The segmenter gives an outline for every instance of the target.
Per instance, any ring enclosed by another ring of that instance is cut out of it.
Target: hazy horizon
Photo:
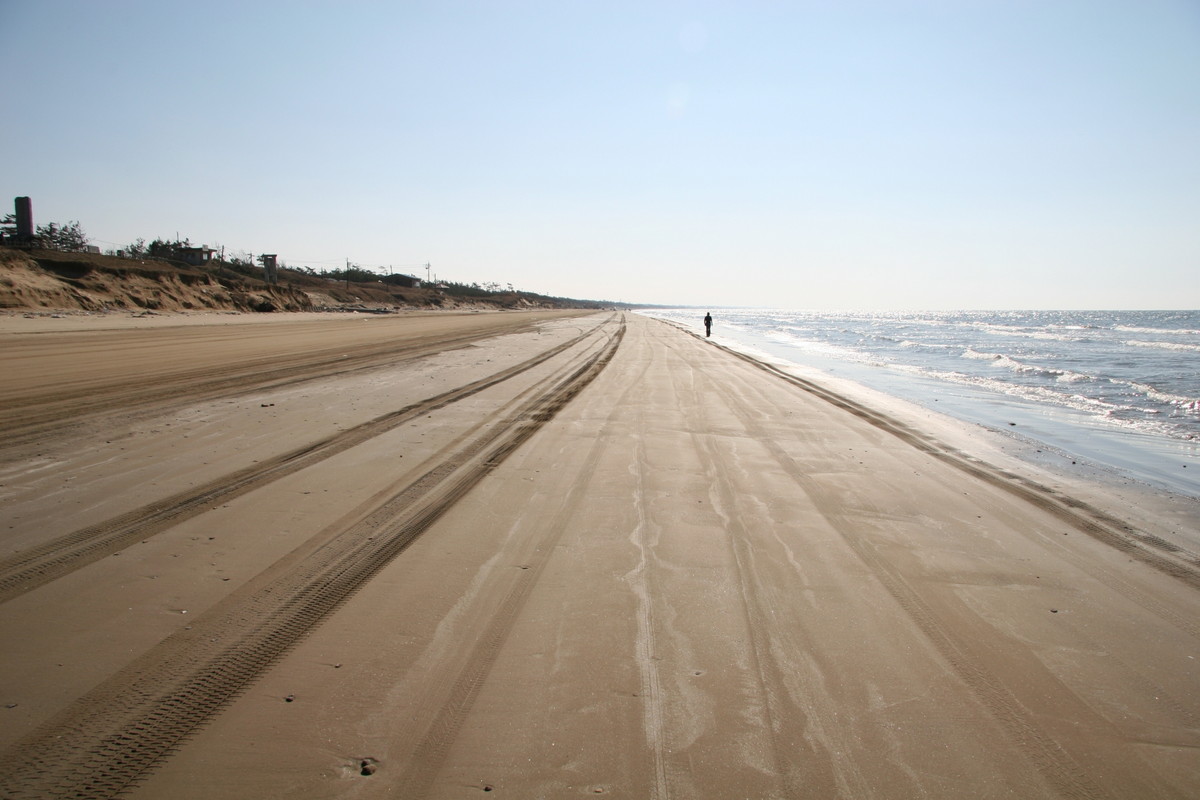
[[[291,266],[391,268],[463,282],[493,282],[557,296],[681,307],[808,308],[816,310],[1185,309],[1200,305],[1200,5],[1186,0],[1001,2],[694,3],[412,2],[292,3],[0,2],[0,66],[11,78],[0,207],[30,195],[37,223],[77,221],[103,249],[161,236],[279,257]]]

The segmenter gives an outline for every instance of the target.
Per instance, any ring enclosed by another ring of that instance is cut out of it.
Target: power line
[[[340,258],[332,259],[316,259],[310,258],[289,256],[288,258],[294,261],[302,261],[308,263],[323,264],[340,263],[344,260]]]

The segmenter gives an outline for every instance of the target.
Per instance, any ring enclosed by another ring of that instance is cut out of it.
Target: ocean
[[[702,334],[705,310],[714,316],[713,337],[722,344],[825,371],[963,420],[1088,463],[1107,472],[1200,498],[1200,311],[823,312],[784,309],[648,309],[645,314],[679,323]]]

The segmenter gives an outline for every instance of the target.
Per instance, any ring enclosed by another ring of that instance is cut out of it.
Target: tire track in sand
[[[895,567],[877,554],[840,507],[822,499],[823,494],[790,455],[766,431],[750,409],[720,381],[711,381],[708,388],[722,396],[727,407],[734,413],[753,439],[763,444],[784,472],[792,477],[862,562],[866,565],[898,604],[1000,725],[1016,748],[1025,754],[1050,786],[1062,797],[1086,799],[1109,797],[1109,793],[1093,781],[1064,747],[1039,724],[1023,702],[954,631],[954,626],[946,621],[904,578]],[[751,359],[742,357],[748,362],[774,373],[773,369]],[[825,400],[824,392],[802,387]],[[876,414],[868,411],[868,421],[875,425]]]
[[[497,607],[479,640],[461,660],[461,666],[453,672],[450,689],[434,692],[413,715],[418,719],[430,716],[429,709],[437,709],[423,736],[406,759],[408,766],[399,780],[400,796],[418,798],[426,796],[433,784],[455,739],[515,622],[574,513],[576,495],[586,495],[603,448],[608,446],[603,435],[597,435],[582,469],[547,527],[550,534],[533,549],[546,555],[528,560],[516,583]],[[653,631],[645,587],[640,588],[637,653],[640,661],[647,742],[653,754],[650,799],[667,800],[670,796],[665,767],[665,738],[662,731],[662,697],[651,655]],[[638,388],[638,382],[632,380],[613,405],[614,414],[623,407],[625,398]],[[641,575],[645,565],[645,549],[642,545],[643,560],[636,571]]]
[[[414,418],[445,407],[526,372],[576,345],[596,332],[604,323],[600,324],[523,362],[483,378],[388,413],[327,438],[260,462],[214,480],[18,553],[0,560],[0,603],[5,602],[203,513],[217,503],[228,501],[325,460],[402,425]]]
[[[692,337],[715,347],[798,388],[854,415],[922,452],[982,482],[1006,492],[1099,541],[1195,589],[1200,589],[1200,558],[1156,537],[1139,532],[1126,522],[1083,502],[959,452],[916,430],[821,386],[718,344],[707,342],[692,332],[684,330]],[[1139,589],[1123,577],[1093,561],[1085,562],[1057,542],[1053,542],[1058,552],[1082,570],[1090,573],[1134,602],[1192,636],[1200,639],[1200,625]]]
[[[638,563],[627,579],[637,600],[637,637],[635,651],[638,663],[643,704],[643,729],[651,756],[653,782],[650,800],[670,800],[671,787],[666,764],[667,741],[665,720],[666,694],[663,688],[655,654],[656,624],[649,573],[652,545],[647,536],[650,522],[646,507],[647,483],[645,467],[647,460],[644,444],[639,436],[636,446],[636,453],[632,468],[637,488],[634,500],[637,514],[637,524],[629,537],[638,552]]]
[[[498,326],[447,336],[422,336],[412,340],[383,342],[369,345],[355,344],[351,353],[344,346],[313,352],[283,355],[165,375],[158,374],[140,378],[127,376],[118,383],[65,388],[49,393],[0,401],[0,434],[9,447],[56,436],[110,414],[142,415],[184,400],[191,402],[278,388],[315,379],[375,369],[401,361],[407,361],[466,346],[480,340],[533,327],[531,322],[521,326]]]
[[[0,756],[0,793],[9,798],[114,797],[153,769],[210,717],[243,692],[257,677],[404,550],[465,493],[552,418],[572,398],[594,379],[611,359],[624,333],[624,323],[600,349],[568,364],[519,398],[515,409],[373,512],[282,576],[232,608],[218,607],[201,616],[189,629],[173,635]],[[472,696],[468,677],[466,701]],[[486,672],[487,655],[480,660]]]
[[[1137,531],[1124,521],[1074,498],[1062,495],[1049,488],[958,452],[894,419],[877,412],[824,387],[719,344],[706,342],[730,355],[791,384],[856,416],[927,454],[971,476],[1003,490],[1035,506],[1088,535],[1193,588],[1200,589],[1200,557],[1158,537]],[[1194,634],[1197,628],[1184,622],[1184,627]],[[679,329],[700,341],[705,341],[690,331]]]
[[[701,460],[713,498],[712,509],[720,517],[736,575],[737,590],[749,647],[750,662],[762,701],[763,726],[768,740],[780,797],[795,798],[817,794],[859,797],[870,795],[868,783],[853,763],[827,758],[819,758],[808,742],[814,731],[818,740],[838,743],[840,749],[849,749],[846,742],[839,742],[840,731],[831,730],[823,720],[836,715],[825,696],[813,695],[810,709],[787,703],[789,692],[778,661],[772,654],[772,628],[775,612],[761,596],[754,568],[756,555],[750,532],[742,520],[753,517],[743,507],[743,500],[730,477],[714,435],[715,425],[707,424],[704,397],[718,396],[753,437],[765,442],[771,437],[755,425],[738,398],[732,395],[722,381],[713,381],[682,352],[678,357],[686,363],[687,370],[670,370],[671,374],[690,375],[688,382],[680,381],[677,392],[688,397],[687,405],[695,410],[702,423],[691,433],[693,449]],[[706,384],[704,392],[697,384],[697,376]]]

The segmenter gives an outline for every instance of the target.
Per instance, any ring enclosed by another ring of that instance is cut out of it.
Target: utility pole
[[[431,274],[430,272],[431,266],[428,261],[425,266],[427,273],[427,284],[431,284]]]
[[[346,281],[346,289],[349,290],[350,288],[350,261],[347,257],[346,262],[346,269],[345,273]]]

